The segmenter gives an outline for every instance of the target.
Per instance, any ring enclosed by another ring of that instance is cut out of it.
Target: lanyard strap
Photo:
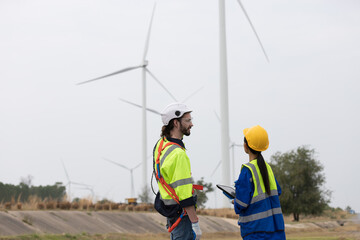
[[[173,142],[169,142],[164,145],[166,146],[163,146],[164,140],[164,138],[162,138],[158,149],[158,155],[156,161],[157,174],[156,175],[157,180],[159,180],[164,189],[168,194],[168,195],[172,197],[173,200],[180,204],[179,202],[179,198],[176,193],[174,189],[167,184],[162,176],[161,177],[160,170],[160,156],[162,151],[167,147],[171,145],[177,145],[182,148],[179,144]]]
[[[162,151],[167,147],[171,145],[177,145],[183,149],[179,144],[172,142],[167,142],[163,148],[164,138],[162,138],[158,149],[158,155],[156,161],[156,171],[157,169],[156,177],[159,182],[160,182],[164,189],[173,200],[178,204],[180,204],[179,199],[174,189],[167,184],[162,176],[161,177],[160,170],[160,156]],[[183,211],[180,216],[176,221],[170,228],[169,226],[168,232],[172,232],[175,227],[177,227],[181,220],[182,220],[183,216],[187,215],[186,211],[184,208]],[[193,192],[195,188],[196,189],[199,190],[203,190],[203,186],[199,185],[194,185],[193,183]]]

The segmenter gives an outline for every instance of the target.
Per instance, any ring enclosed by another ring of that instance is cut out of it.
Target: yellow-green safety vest
[[[191,175],[191,170],[190,161],[184,149],[178,145],[174,144],[169,146],[168,146],[161,152],[160,159],[160,172],[166,183],[170,185],[175,191],[180,201],[193,197],[193,179]],[[168,193],[164,189],[160,182],[158,182],[158,186],[161,198],[165,205],[170,205],[177,204]],[[154,150],[154,159],[157,159],[159,145],[161,144],[159,140]],[[164,139],[164,146],[169,142],[165,137]]]
[[[254,193],[252,197],[252,203],[262,200],[266,198],[266,192],[264,183],[260,170],[258,166],[257,159],[256,159],[246,164],[243,164],[242,167],[247,167],[251,172],[254,185]],[[268,163],[265,162],[267,168],[271,193],[270,196],[274,195],[278,195],[277,187],[274,175],[272,170]]]

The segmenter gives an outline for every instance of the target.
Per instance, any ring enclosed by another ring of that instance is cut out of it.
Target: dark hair
[[[162,127],[160,136],[163,137],[170,138],[170,133],[171,131],[174,127],[174,120],[179,118],[175,118],[175,119],[170,120],[168,124],[169,125],[165,125]]]
[[[245,137],[244,138],[244,142],[245,142],[249,149],[252,153],[257,155],[257,163],[260,170],[261,175],[264,182],[265,188],[267,194],[270,195],[270,185],[268,173],[265,161],[261,153],[261,151],[257,151],[249,147],[248,143]]]

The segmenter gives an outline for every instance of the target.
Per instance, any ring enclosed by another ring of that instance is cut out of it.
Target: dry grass
[[[169,233],[153,234],[121,234],[117,233],[103,234],[90,235],[83,233],[85,234],[70,235],[72,234],[52,235],[40,235],[36,234],[14,237],[4,237],[0,238],[2,240],[28,240],[32,239],[47,240],[66,240],[70,239],[87,240],[153,240],[169,240]],[[336,232],[327,231],[323,232],[306,232],[300,233],[296,235],[287,233],[286,239],[290,240],[356,240],[360,239],[359,235],[355,235],[351,233],[352,229],[350,231]],[[240,233],[236,232],[219,232],[215,233],[206,233],[202,235],[202,240],[235,240],[241,239]]]
[[[200,209],[196,211],[200,214],[199,215],[215,216],[218,217],[222,217],[236,219],[238,218],[238,215],[236,215],[233,209],[229,208],[224,208],[220,209]]]
[[[343,210],[327,210],[320,216],[304,215],[300,215],[300,222],[311,222],[332,221],[346,219],[350,218],[354,215],[352,215]],[[198,209],[197,211],[199,215],[203,215],[221,217],[236,219],[238,218],[238,214],[237,216],[232,208],[224,208],[222,209]],[[284,219],[286,223],[294,223],[293,220],[293,216],[291,215],[286,215],[285,214]]]
[[[42,200],[35,196],[30,196],[27,202],[21,202],[19,197],[17,203],[14,198],[8,202],[0,202],[0,210],[54,210],[58,209],[63,210],[82,210],[89,211],[94,210],[115,211],[153,211],[153,204],[138,204],[137,206],[131,205],[112,202],[107,201],[103,203],[99,202],[93,203],[91,198],[83,198],[76,202],[72,202],[67,201],[66,195],[62,201],[55,201],[51,199],[46,199]]]
[[[27,199],[29,200],[21,205],[24,205],[22,206],[22,210],[33,210],[37,209],[38,203],[42,202],[40,198],[36,196],[31,196]]]
[[[341,227],[330,228],[326,228],[318,229],[320,228],[292,229],[286,229],[286,233],[287,239],[293,240],[304,239],[310,240],[315,239],[319,240],[323,239],[346,240],[356,240],[360,239],[360,225],[356,223],[351,223],[351,222]]]

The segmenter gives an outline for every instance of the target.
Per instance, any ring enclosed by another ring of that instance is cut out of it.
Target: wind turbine
[[[154,75],[148,68],[148,62],[146,59],[148,50],[153,19],[156,6],[155,2],[153,9],[151,18],[147,34],[143,56],[142,61],[140,65],[128,67],[112,73],[96,78],[86,81],[78,83],[78,85],[87,83],[95,81],[133,70],[140,68],[142,68],[142,161],[143,167],[142,165],[143,173],[142,172],[143,180],[143,186],[146,190],[147,180],[147,163],[146,159],[147,159],[146,153],[147,149],[147,136],[146,105],[146,73],[148,73],[153,79],[159,83],[162,88],[164,88],[167,93],[176,101],[176,100],[173,96],[165,87]]]
[[[184,103],[185,102],[197,93],[204,88],[204,86],[200,88],[195,91],[182,101],[180,102]],[[139,108],[144,108],[140,105],[121,98],[118,99],[123,102],[124,102]],[[146,110],[155,114],[160,115],[162,114],[159,111],[146,107]],[[174,96],[174,100],[177,101],[175,98]]]
[[[243,147],[243,145],[239,144],[238,144],[230,139],[230,135],[229,138],[229,142],[231,142],[229,149],[231,149],[232,153],[232,170],[233,168],[232,174],[232,178],[230,178],[234,180],[236,176],[235,175],[235,163],[234,148],[237,147]],[[215,172],[220,165],[221,163],[221,159],[220,161],[216,167],[211,175],[211,178]],[[216,112],[215,110],[214,112],[219,122],[221,123],[221,119],[220,118]]]
[[[135,197],[134,183],[133,174],[133,170],[134,170],[139,167],[142,163],[141,161],[139,164],[132,168],[128,168],[128,167],[124,165],[108,159],[106,158],[103,159],[111,163],[121,167],[125,169],[130,171],[131,185],[131,197]]]
[[[221,158],[223,162],[222,167],[222,172],[223,184],[230,185],[230,178],[229,180],[230,173],[229,148],[228,150],[229,142],[229,120],[228,97],[228,91],[227,68],[227,61],[226,38],[225,13],[225,0],[219,0],[219,45],[220,81],[220,96],[221,124]],[[269,61],[268,57],[257,33],[243,5],[240,0],[237,0],[249,23],[252,29],[255,34],[258,41],[268,62]],[[225,198],[223,202],[223,207],[228,207],[229,205],[228,201]]]
[[[121,98],[119,98],[119,100],[134,106],[139,108],[143,108],[141,105],[137,104]],[[160,115],[162,114],[158,111],[147,107],[146,106],[146,110],[155,114]]]
[[[64,185],[67,186],[68,186],[69,199],[71,202],[71,184],[76,185],[83,187],[92,187],[89,185],[85,184],[71,181],[68,173],[65,166],[64,162],[61,160],[68,182]]]
[[[93,202],[95,194],[94,193],[93,186],[84,186],[77,189],[87,190],[91,192],[91,199]]]
[[[236,179],[235,170],[235,156],[234,151],[235,147],[243,147],[243,145],[239,144],[236,143],[230,140],[231,144],[229,148],[232,152],[232,170],[233,168],[231,179],[234,180]],[[212,177],[215,173],[217,169],[218,169],[222,162],[222,160],[220,160],[214,169],[211,175],[209,176]]]
[[[232,152],[232,178],[234,180],[236,179],[235,170],[235,152],[234,154],[235,147],[243,147],[243,145],[242,144],[238,144],[232,141],[231,142],[230,148]]]

